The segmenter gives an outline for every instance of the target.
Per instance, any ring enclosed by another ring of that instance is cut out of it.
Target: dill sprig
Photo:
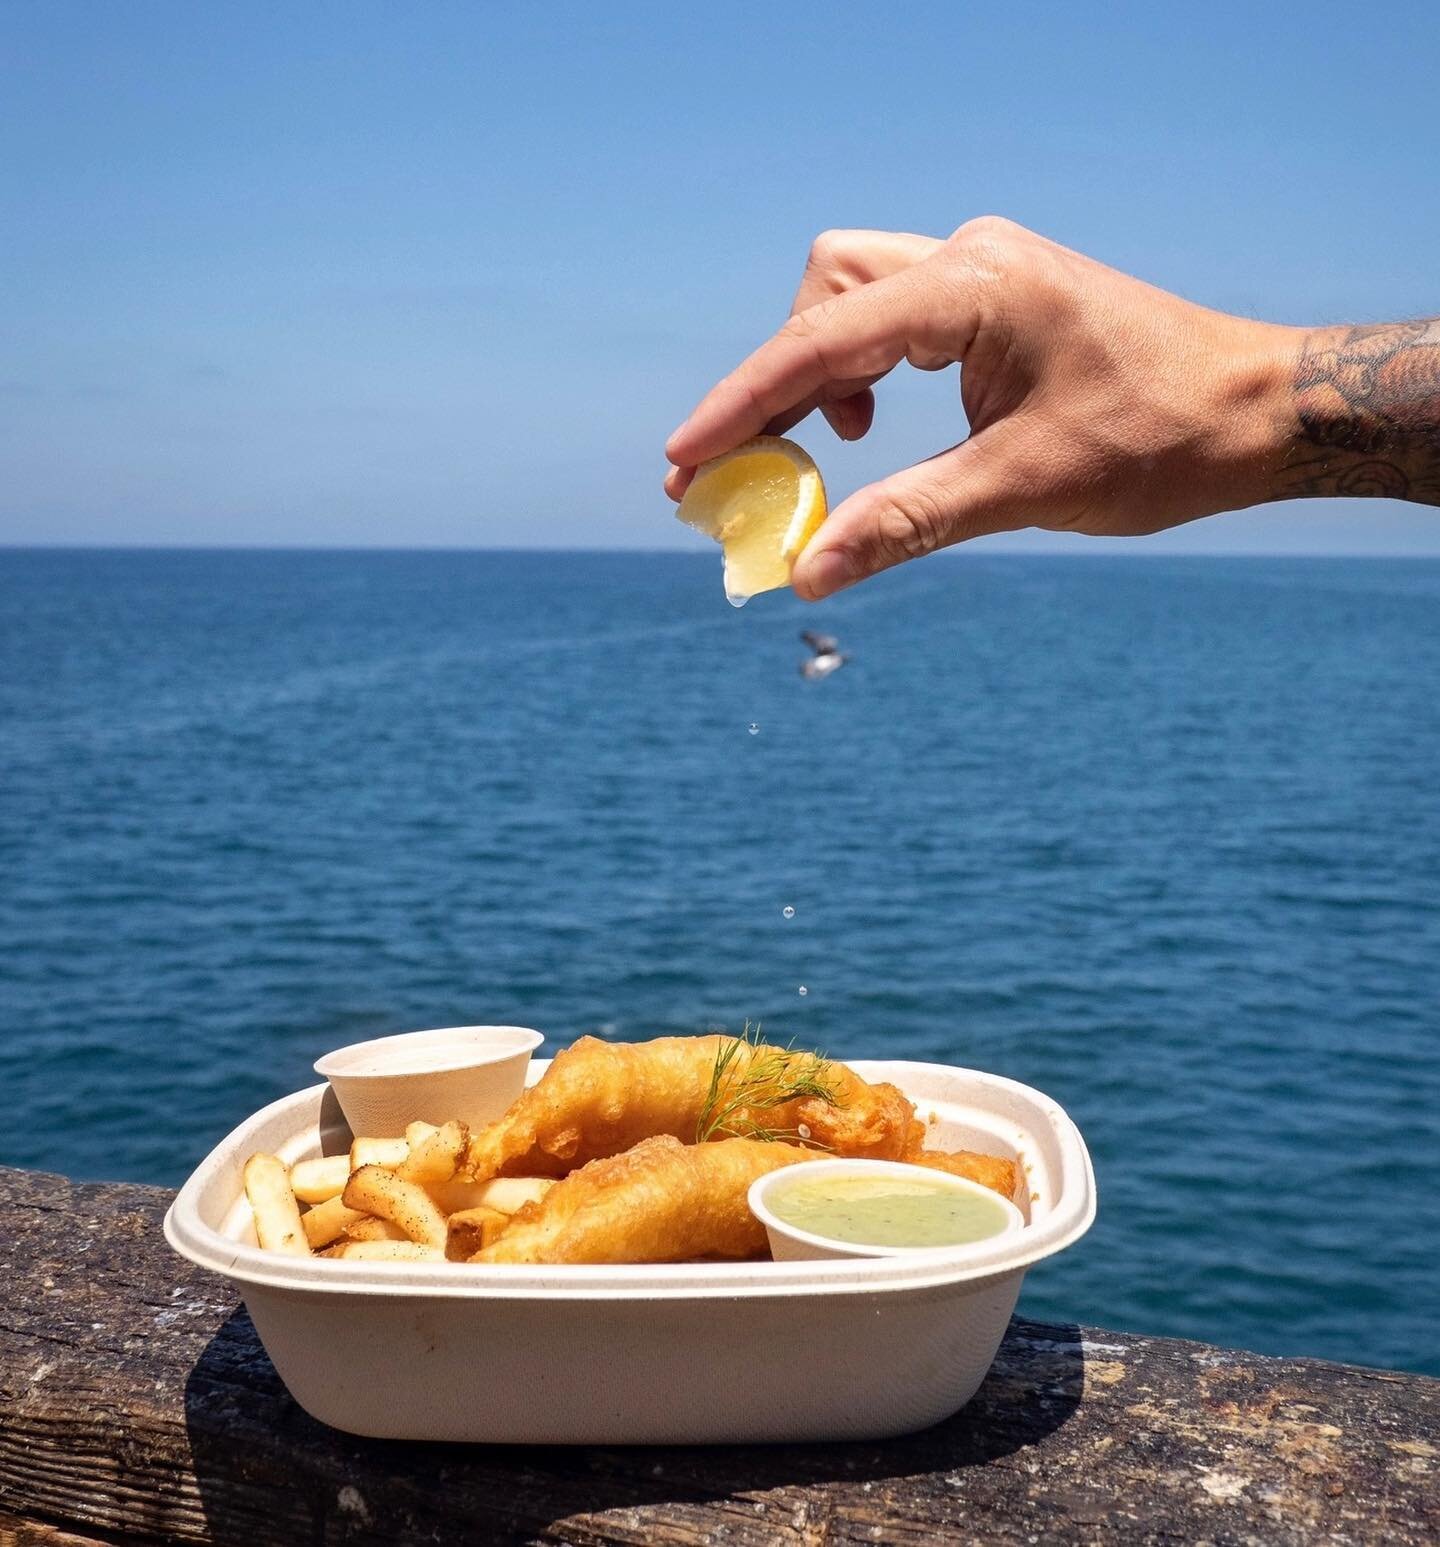
[[[795,1052],[792,1047],[765,1047],[760,1040],[760,1025],[747,1022],[740,1036],[723,1040],[718,1048],[707,1094],[697,1122],[696,1143],[726,1136],[766,1141],[800,1140],[799,1130],[767,1125],[752,1118],[750,1112],[772,1110],[795,1100],[810,1097],[833,1107],[838,1104],[835,1078],[825,1057],[815,1052]]]

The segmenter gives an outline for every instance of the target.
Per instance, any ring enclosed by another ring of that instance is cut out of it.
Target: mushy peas
[[[779,1220],[810,1234],[856,1245],[905,1248],[958,1246],[990,1238],[1004,1232],[1012,1216],[999,1199],[978,1190],[974,1192],[919,1178],[840,1175],[834,1177],[812,1176],[775,1184],[766,1197],[766,1206]]]

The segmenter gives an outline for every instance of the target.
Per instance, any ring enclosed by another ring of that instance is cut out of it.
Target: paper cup
[[[522,1092],[531,1055],[544,1039],[538,1031],[516,1026],[464,1026],[403,1033],[355,1044],[328,1053],[314,1064],[315,1071],[329,1081],[354,1136],[402,1137],[408,1123],[419,1120],[438,1125],[455,1117],[475,1129],[500,1118]]]

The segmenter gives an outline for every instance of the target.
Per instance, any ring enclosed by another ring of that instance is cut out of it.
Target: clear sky
[[[186,4],[7,0],[0,51],[0,542],[691,546],[660,491],[663,439],[701,391],[783,319],[810,239],[823,227],[865,225],[944,233],[975,213],[999,212],[1201,303],[1291,322],[1377,319],[1440,312],[1440,4],[1347,3],[750,5]],[[1155,541],[1171,548],[1440,553],[1440,512],[1377,503],[1309,502],[1198,525]],[[837,494],[958,438],[954,372],[888,383],[870,441],[840,449],[821,426],[801,429]]]

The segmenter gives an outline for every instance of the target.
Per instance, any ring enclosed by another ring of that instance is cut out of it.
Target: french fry
[[[409,1157],[409,1146],[404,1138],[384,1139],[368,1137],[357,1137],[352,1142],[349,1158],[350,1170],[355,1171],[366,1165],[378,1165],[393,1168],[403,1163]]]
[[[346,1229],[341,1244],[352,1242],[387,1240],[391,1241],[408,1239],[400,1228],[388,1220],[369,1215],[365,1215]]]
[[[406,1141],[412,1151],[417,1148],[428,1138],[438,1130],[436,1125],[417,1120],[407,1124],[405,1135]]]
[[[510,1223],[510,1217],[492,1208],[479,1207],[451,1213],[447,1222],[448,1228],[445,1254],[449,1260],[465,1261],[495,1240]]]
[[[481,1204],[512,1216],[527,1204],[541,1202],[550,1188],[556,1184],[551,1178],[502,1177],[493,1179],[483,1185]]]
[[[444,1253],[441,1248],[414,1242],[409,1240],[388,1241],[365,1241],[344,1243],[327,1251],[325,1255],[350,1260],[403,1261],[445,1261]]]
[[[342,1197],[345,1206],[387,1219],[398,1226],[411,1241],[438,1248],[443,1252],[447,1236],[445,1217],[427,1192],[417,1183],[402,1180],[391,1171],[377,1164],[367,1164],[351,1175]]]
[[[298,1255],[309,1255],[310,1251],[303,1228],[296,1198],[290,1186],[287,1167],[274,1155],[256,1154],[247,1160],[243,1173],[244,1188],[253,1212],[258,1242],[262,1248]]]
[[[453,1177],[458,1163],[468,1143],[469,1131],[465,1124],[452,1120],[435,1130],[410,1152],[405,1161],[395,1168],[395,1174],[402,1180],[419,1183],[447,1181]]]
[[[555,1181],[549,1178],[505,1177],[478,1183],[459,1180],[425,1183],[426,1189],[441,1211],[446,1214],[479,1207],[488,1207],[507,1215],[515,1213],[528,1202],[539,1202]]]
[[[290,1168],[289,1180],[292,1191],[300,1202],[313,1205],[337,1196],[342,1192],[352,1168],[347,1155],[335,1155],[299,1161]]]
[[[469,1182],[456,1178],[449,1181],[421,1184],[443,1214],[447,1215],[455,1211],[482,1206],[484,1189],[489,1184]]]
[[[365,1211],[346,1207],[341,1196],[335,1196],[309,1209],[301,1218],[301,1225],[310,1248],[315,1250],[330,1245],[367,1216]]]

